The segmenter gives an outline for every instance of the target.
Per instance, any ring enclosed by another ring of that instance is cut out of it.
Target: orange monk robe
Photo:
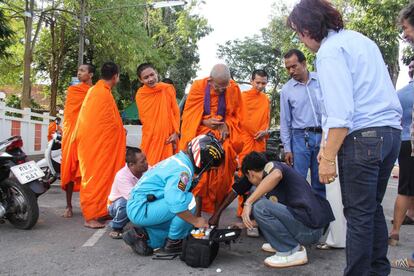
[[[107,201],[115,175],[125,164],[126,144],[125,130],[122,123],[117,106],[111,92],[111,88],[101,79],[89,90],[83,103],[80,111],[74,135],[77,144],[79,164],[82,179],[80,190],[80,203],[83,215],[86,220],[96,219],[107,215]]]
[[[238,158],[239,166],[242,164],[244,157],[252,151],[263,152],[266,150],[266,142],[267,136],[260,140],[255,140],[254,138],[259,131],[267,130],[269,128],[270,118],[270,102],[266,94],[253,88],[252,89],[242,93],[243,112],[242,125],[242,133],[243,149]],[[239,205],[237,215],[241,216],[243,208],[243,197],[239,195]]]
[[[47,137],[49,142],[53,137],[53,134],[57,132],[57,131],[62,132],[62,128],[58,125],[57,125],[55,121],[54,121],[50,123],[48,127],[48,135]]]
[[[254,138],[259,131],[268,130],[270,121],[270,103],[269,99],[265,93],[257,91],[256,89],[252,89],[242,93],[243,112],[242,121],[242,131],[243,149],[239,156],[239,164],[241,165],[243,160],[246,155],[252,151],[264,152],[266,149],[266,144],[267,136],[260,140],[255,140]]]
[[[224,121],[228,127],[230,136],[224,141],[223,146],[225,153],[225,159],[220,167],[212,169],[204,174],[200,181],[193,191],[196,196],[202,197],[202,210],[209,213],[213,213],[226,196],[231,189],[234,173],[237,167],[236,157],[240,152],[242,148],[240,133],[242,109],[241,94],[239,87],[234,81],[230,81],[230,84],[225,93],[226,112]],[[204,115],[204,97],[208,79],[204,79],[194,81],[188,96],[182,118],[180,149],[184,150],[190,140],[198,135],[210,132],[214,134],[216,138],[221,139],[219,131],[210,129],[202,124],[202,120],[213,117],[223,119],[218,114],[217,116],[219,97],[211,87],[210,92],[210,101],[211,115]]]
[[[73,134],[82,104],[90,87],[87,83],[81,83],[76,85],[68,87],[64,111],[63,129],[62,146],[61,173],[61,186],[63,190],[66,190],[68,182],[74,182],[74,191],[80,191],[80,184],[81,180],[77,154],[77,149]]]
[[[180,113],[176,98],[176,93],[174,88],[172,85],[160,82],[155,87],[151,88],[145,85],[138,89],[136,96],[136,100],[139,113],[139,117],[142,123],[142,142],[140,147],[145,154],[149,165],[152,166],[176,153],[178,149],[177,145],[169,144],[165,144],[166,140],[174,133],[179,133]]]

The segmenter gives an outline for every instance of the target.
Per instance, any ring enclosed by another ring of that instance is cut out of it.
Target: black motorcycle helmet
[[[196,137],[189,142],[187,147],[187,151],[191,158],[197,174],[205,171],[212,167],[217,167],[221,164],[224,159],[225,153],[223,148],[221,144],[211,133],[204,135],[200,135]]]

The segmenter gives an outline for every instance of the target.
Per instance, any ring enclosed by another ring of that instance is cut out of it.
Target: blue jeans
[[[374,127],[353,132],[346,137],[338,154],[338,165],[344,210],[344,214],[347,220],[347,231],[346,248],[347,264],[344,275],[388,275],[390,271],[390,264],[386,256],[388,248],[388,238],[387,227],[381,204],[394,163],[398,155],[401,141],[400,135],[401,131],[388,127]]]
[[[277,250],[277,255],[284,256],[291,255],[300,249],[300,245],[309,245],[318,242],[323,233],[323,229],[313,229],[306,226],[292,215],[285,205],[278,203],[274,203],[266,198],[262,198],[253,205],[253,215],[267,242],[269,242],[273,248]]]
[[[109,215],[113,218],[109,224],[113,229],[123,229],[125,226],[129,221],[128,216],[127,218],[126,207],[127,201],[125,198],[121,197],[122,198],[119,198],[113,202],[108,206],[108,211]]]
[[[303,130],[296,129],[292,129],[292,142],[293,164],[293,168],[298,172],[305,178],[307,178],[309,167],[311,171],[311,181],[312,189],[324,198],[326,198],[326,193],[325,186],[319,182],[318,165],[317,156],[319,152],[320,148],[321,138],[321,133],[317,133]]]

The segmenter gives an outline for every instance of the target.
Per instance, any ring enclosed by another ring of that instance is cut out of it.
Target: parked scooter
[[[20,136],[14,136],[10,138],[0,142],[0,221],[4,223],[4,219],[9,220],[11,224],[20,229],[31,229],[37,222],[39,214],[39,209],[37,201],[37,196],[41,194],[40,192],[44,190],[42,182],[38,180],[43,177],[43,173],[34,161],[26,162],[26,155],[22,150],[23,142]]]
[[[61,150],[61,145],[62,135],[59,133],[54,133],[51,140],[49,142],[47,147],[45,151],[44,158],[38,161],[37,164],[45,175],[41,179],[45,186],[49,187],[53,183],[58,179],[60,179],[60,170],[62,153]]]

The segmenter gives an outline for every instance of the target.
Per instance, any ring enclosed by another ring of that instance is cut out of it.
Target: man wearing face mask
[[[225,160],[218,168],[205,173],[196,187],[193,192],[196,197],[198,208],[202,206],[202,210],[209,213],[213,213],[230,191],[234,173],[237,166],[236,158],[242,149],[242,144],[240,136],[241,131],[242,101],[239,86],[231,78],[229,68],[223,64],[218,64],[213,67],[209,77],[199,80],[194,81],[190,90],[183,113],[181,130],[180,149],[185,149],[189,141],[198,135],[211,133],[218,139],[222,141],[224,149],[226,153]],[[197,214],[201,214],[199,208]]]
[[[136,96],[136,101],[140,119],[142,123],[142,143],[140,147],[147,156],[148,164],[152,166],[178,152],[179,127],[180,121],[179,109],[176,99],[176,92],[173,85],[161,82],[158,82],[158,76],[154,66],[149,63],[144,63],[138,66],[137,71],[138,79],[144,85],[138,89]]]
[[[319,152],[322,134],[321,121],[321,114],[318,102],[316,96],[316,92],[319,88],[316,73],[307,71],[306,58],[300,50],[292,49],[285,54],[284,58],[285,62],[285,66],[291,78],[283,87],[280,94],[280,121],[281,137],[285,152],[285,160],[287,164],[291,166],[306,178],[310,167],[311,173],[311,183],[313,190],[323,197],[326,197],[325,187],[319,181],[317,156]]]

